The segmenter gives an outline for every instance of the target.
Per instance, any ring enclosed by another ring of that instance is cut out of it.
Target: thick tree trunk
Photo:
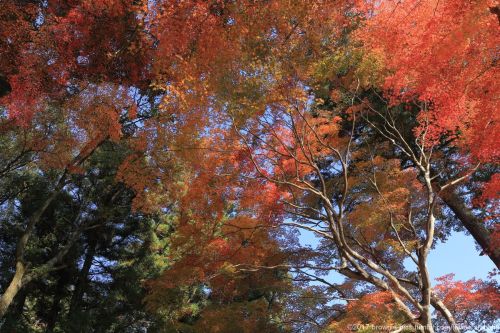
[[[461,221],[463,225],[472,236],[482,249],[484,253],[488,255],[495,265],[500,269],[500,249],[491,249],[491,233],[485,226],[482,220],[474,215],[472,211],[465,205],[463,201],[453,190],[441,192],[440,197],[453,212],[457,218]]]
[[[1,332],[17,332],[19,328],[19,324],[22,320],[22,318],[24,311],[24,306],[26,301],[27,295],[26,288],[23,288],[17,295],[12,305],[7,313],[4,318],[5,321],[1,327]]]

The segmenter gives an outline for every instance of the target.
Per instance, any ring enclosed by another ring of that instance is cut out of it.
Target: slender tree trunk
[[[91,238],[88,244],[88,248],[85,256],[84,263],[80,272],[73,296],[71,300],[69,315],[72,316],[78,315],[81,309],[82,298],[87,284],[88,279],[88,275],[94,259],[97,247],[97,242],[95,238]]]
[[[431,181],[430,170],[427,164],[423,172],[423,176],[427,190],[427,214],[428,214],[425,228],[426,230],[426,234],[425,239],[421,247],[417,250],[419,272],[422,284],[421,289],[422,299],[421,304],[423,309],[421,312],[421,322],[424,327],[424,332],[435,333],[432,324],[432,310],[431,305],[432,287],[432,283],[428,269],[427,262],[428,255],[431,249],[434,240],[435,226],[434,208],[436,203],[437,198],[434,192]]]
[[[431,296],[431,285],[430,276],[427,267],[427,257],[428,253],[426,249],[422,249],[419,254],[418,259],[419,268],[420,274],[422,281],[422,288],[421,292],[422,296],[422,309],[420,319],[421,323],[424,327],[423,331],[426,332],[433,333],[434,331],[432,324],[432,319]]]

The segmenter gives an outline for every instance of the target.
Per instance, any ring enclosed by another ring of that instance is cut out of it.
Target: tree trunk
[[[97,246],[97,242],[95,238],[92,238],[89,240],[87,254],[86,252],[84,263],[80,272],[73,296],[71,300],[70,308],[69,312],[70,316],[78,315],[81,308],[82,297],[85,290],[88,279],[88,275],[93,262],[96,251]]]
[[[22,320],[24,310],[24,306],[26,301],[27,295],[26,288],[23,288],[17,295],[14,300],[15,306],[14,305],[9,308],[9,310],[5,316],[3,325],[1,327],[1,332],[13,333],[18,332],[19,326]]]
[[[3,294],[0,298],[0,318],[3,318],[7,312],[7,311],[13,300],[16,295],[23,286],[23,279],[25,272],[26,268],[23,262],[18,261],[16,264],[16,270],[14,276]]]
[[[461,198],[452,190],[441,192],[440,197],[453,212],[456,217],[461,221],[463,225],[472,236],[482,249],[484,254],[487,254],[496,266],[496,267],[500,269],[500,249],[491,249],[490,243],[491,239],[491,232],[485,227],[484,223],[480,218],[476,217],[472,211],[466,206]]]
[[[39,274],[33,274],[25,279],[25,275],[28,267],[27,266],[24,259],[24,254],[28,241],[31,236],[36,225],[52,202],[54,201],[64,187],[66,179],[69,170],[66,168],[60,177],[56,185],[49,196],[37,210],[30,216],[25,230],[19,239],[16,248],[16,265],[14,277],[9,284],[3,295],[0,296],[0,320],[4,317],[12,301],[25,282],[29,282],[34,278],[39,277]],[[79,165],[85,161],[108,137],[104,137],[89,151],[85,151],[83,150],[75,157],[70,165]],[[50,260],[46,268],[51,268],[62,256],[57,256]],[[64,255],[72,244],[68,244],[61,254]]]
[[[49,206],[55,199],[64,185],[64,183],[66,176],[66,172],[64,172],[53,191],[43,203],[30,217],[25,230],[19,239],[16,248],[16,264],[14,276],[4,293],[0,298],[0,319],[3,318],[14,298],[23,285],[23,279],[28,267],[24,261],[24,254],[27,243],[36,225]]]

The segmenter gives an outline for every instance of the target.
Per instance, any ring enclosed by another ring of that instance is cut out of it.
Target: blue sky
[[[428,259],[428,265],[430,273],[432,279],[452,273],[456,274],[454,279],[465,281],[473,278],[486,279],[489,272],[490,272],[496,267],[487,255],[480,256],[480,251],[477,250],[475,241],[471,236],[461,232],[453,232],[445,243],[438,243],[435,248],[430,253]],[[302,244],[314,246],[317,242],[317,239],[312,232],[301,230],[301,234],[299,240]],[[343,281],[344,277],[335,271],[331,271],[325,279],[331,282],[338,283]],[[413,262],[408,259],[408,269],[415,269]],[[493,326],[485,331],[491,333],[495,331]],[[471,332],[470,330],[463,332]]]
[[[480,256],[480,252],[476,248],[475,240],[471,236],[461,232],[453,232],[450,236],[446,243],[438,243],[435,249],[430,252],[428,259],[428,266],[432,279],[451,273],[455,273],[455,280],[468,280],[474,278],[480,278],[485,279],[487,275],[496,267],[487,255]],[[317,242],[317,238],[310,232],[301,230],[300,242],[305,245],[308,244],[314,247]],[[337,273],[332,272],[328,278],[333,281],[341,281],[343,278]],[[409,259],[408,261],[408,268],[414,265]]]
[[[451,273],[455,273],[455,279],[460,280],[467,280],[474,277],[479,278],[486,278],[487,274],[496,267],[487,255],[480,256],[480,252],[476,248],[475,242],[471,236],[464,233],[454,232],[446,243],[442,243],[437,245],[436,249],[429,254],[428,263],[431,275],[434,278]]]

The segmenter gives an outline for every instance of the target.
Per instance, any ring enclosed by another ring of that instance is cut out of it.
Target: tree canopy
[[[319,332],[492,332],[500,316],[498,274],[500,266],[499,85],[500,6],[496,0],[427,0],[155,0],[3,0],[0,9],[0,332]],[[496,268],[485,279],[455,280],[452,274],[433,280],[428,255],[455,232],[466,233]]]

